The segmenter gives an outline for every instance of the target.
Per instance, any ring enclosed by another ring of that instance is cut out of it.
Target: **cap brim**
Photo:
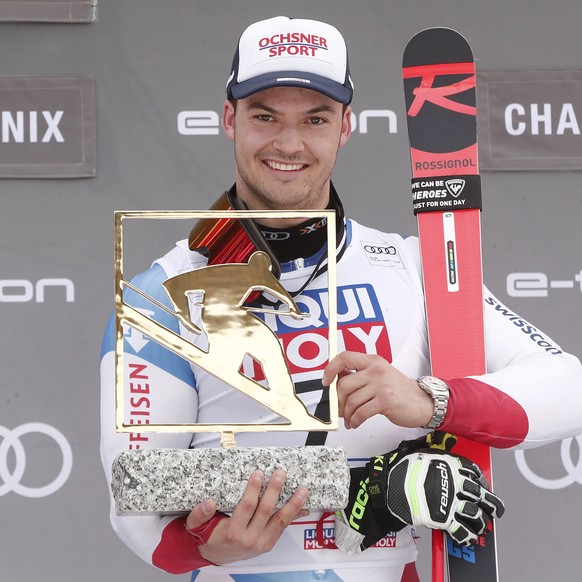
[[[322,76],[296,71],[278,71],[275,73],[267,73],[239,83],[232,83],[229,88],[229,92],[232,97],[236,99],[243,99],[260,91],[276,87],[298,87],[313,90],[321,93],[338,102],[346,105],[350,103],[352,99],[352,92],[350,88],[346,86]]]

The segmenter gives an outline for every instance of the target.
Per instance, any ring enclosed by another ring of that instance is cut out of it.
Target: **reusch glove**
[[[500,517],[504,512],[503,502],[489,490],[486,481],[477,465],[467,459],[448,453],[457,440],[446,433],[436,432],[411,441],[403,441],[397,449],[388,454],[371,458],[366,467],[351,469],[351,479],[349,501],[346,509],[336,514],[336,545],[352,554],[362,551],[373,545],[390,532],[397,532],[406,525],[419,525],[447,531],[455,541],[462,545],[470,545],[477,541],[477,536],[483,533],[491,517]]]
[[[391,513],[411,525],[423,525],[432,529],[445,530],[458,545],[469,546],[475,543],[480,535],[484,533],[490,520],[502,516],[505,510],[503,501],[488,489],[488,485],[478,466],[464,457],[432,449],[422,449],[405,457],[392,466],[388,475],[387,490],[387,505]]]

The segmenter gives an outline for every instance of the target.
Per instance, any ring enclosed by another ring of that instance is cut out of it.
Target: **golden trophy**
[[[284,447],[237,447],[236,433],[278,431],[331,431],[339,429],[336,383],[329,386],[330,420],[322,420],[311,414],[296,393],[284,352],[277,336],[257,313],[276,313],[278,317],[307,318],[273,272],[278,267],[267,252],[254,250],[242,261],[205,265],[168,278],[163,284],[173,309],[164,306],[124,279],[124,221],[144,219],[198,219],[210,224],[247,224],[254,219],[322,218],[326,220],[327,239],[328,321],[329,360],[337,353],[336,232],[335,211],[252,211],[229,208],[213,209],[204,211],[116,211],[115,218],[116,420],[117,432],[135,432],[135,425],[126,421],[125,412],[127,399],[124,368],[124,329],[132,328],[276,413],[282,422],[262,424],[235,423],[217,424],[197,423],[140,425],[140,432],[220,432],[220,447],[213,448],[128,450],[117,456],[112,467],[112,488],[118,514],[139,513],[158,513],[169,514],[187,512],[196,504],[207,498],[214,498],[220,511],[232,511],[242,496],[248,478],[255,469],[263,470],[267,481],[273,471],[280,468],[287,472],[287,479],[279,500],[279,506],[286,502],[299,485],[307,486],[310,494],[304,507],[333,510],[343,508],[348,502],[349,472],[345,451],[338,447],[316,446]],[[178,319],[185,333],[179,335],[125,302],[124,291],[129,288]],[[241,372],[241,361],[249,356],[263,368],[265,382],[260,383]],[[252,294],[274,298],[279,308],[245,303]],[[190,338],[204,337],[204,343],[191,342]]]

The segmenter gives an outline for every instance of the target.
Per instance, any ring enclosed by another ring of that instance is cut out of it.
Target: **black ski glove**
[[[449,452],[457,440],[449,433],[435,432],[411,441],[403,441],[396,450],[384,455],[371,458],[365,467],[351,469],[351,480],[348,506],[336,514],[336,546],[351,553],[360,552],[375,544],[388,533],[398,531],[407,525],[422,525],[432,529],[446,530],[459,545],[472,545],[485,530],[490,519],[502,516],[505,509],[502,501],[488,489],[488,485],[478,466],[469,460]]]

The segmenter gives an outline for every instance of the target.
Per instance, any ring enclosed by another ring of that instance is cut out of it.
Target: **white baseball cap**
[[[253,23],[244,31],[239,40],[233,61],[231,74],[227,82],[226,89],[229,98],[242,99],[262,90],[279,86],[300,87],[315,90],[343,104],[349,104],[352,99],[354,87],[350,76],[346,44],[340,32],[334,26],[314,20],[296,19],[280,16]]]

